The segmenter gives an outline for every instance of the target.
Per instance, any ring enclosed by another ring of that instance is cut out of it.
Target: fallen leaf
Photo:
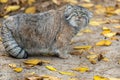
[[[71,4],[77,4],[79,2],[76,0],[65,0],[63,1]]]
[[[34,66],[41,63],[42,61],[43,60],[35,59],[28,59],[30,60],[25,60],[24,63],[28,65],[33,65]]]
[[[42,76],[42,79],[40,80],[62,80],[60,78],[52,76],[46,75]]]
[[[97,41],[96,46],[109,46],[113,43],[111,41],[107,40],[102,40],[98,42]]]
[[[94,4],[90,3],[84,3],[79,5],[82,6],[86,8],[90,8],[94,6]]]
[[[51,1],[57,5],[60,5],[61,3],[61,1],[59,0],[53,0]]]
[[[19,5],[9,5],[11,6],[7,6],[6,11],[6,13],[10,13],[9,12],[18,10],[20,7]]]
[[[76,46],[72,49],[79,50],[83,49],[88,50],[92,48],[92,46],[88,45],[84,46]]]
[[[90,59],[94,59],[98,57],[98,55],[96,54],[90,54],[92,55],[88,55],[87,58]]]
[[[96,59],[90,58],[89,57],[89,62],[90,60],[91,64],[96,64],[97,63]]]
[[[33,14],[36,13],[36,7],[28,7],[25,11],[25,13],[29,14]]]
[[[20,72],[24,71],[22,70],[24,69],[20,67],[18,68],[14,68],[14,71],[19,73]]]
[[[93,26],[98,26],[102,23],[96,21],[92,21],[92,19],[89,24]]]
[[[81,31],[85,33],[89,33],[93,32],[93,31],[89,29],[86,29],[84,30]]]
[[[97,5],[95,6],[96,10],[95,8],[95,14],[100,15],[101,15],[105,14],[106,10],[107,9],[103,6],[101,5]]]
[[[108,62],[110,60],[106,57],[105,56],[102,60],[106,62]]]
[[[94,76],[94,80],[110,80],[108,78],[96,75]]]
[[[35,0],[28,0],[28,4],[31,5],[37,1]]]
[[[51,66],[46,66],[47,69],[51,71],[57,71],[57,69]]]
[[[116,9],[115,12],[117,15],[120,15],[120,9]]]
[[[106,37],[110,37],[108,38],[115,36],[116,34],[116,32],[110,32],[112,33],[107,33],[103,35]]]
[[[25,76],[25,80],[43,80],[43,77],[36,74],[30,75],[32,74]]]
[[[115,26],[116,29],[120,29],[120,26]]]
[[[76,78],[71,78],[68,80],[79,80]]]
[[[76,75],[72,72],[68,72],[60,71],[58,72],[63,75],[75,76]]]
[[[7,3],[9,1],[7,0],[0,0],[0,3]]]
[[[73,70],[78,71],[82,73],[87,72],[90,70],[88,67],[76,67],[78,68],[74,68]]]
[[[10,66],[8,67],[12,68],[16,68],[17,67],[16,64],[13,63],[8,65]]]
[[[0,38],[0,42],[2,42],[3,41],[1,37]]]
[[[9,15],[6,15],[2,18],[6,18],[5,19],[9,17]]]

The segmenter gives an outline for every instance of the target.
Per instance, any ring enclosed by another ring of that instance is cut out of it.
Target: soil
[[[67,59],[62,59],[55,57],[44,56],[30,57],[28,59],[39,59],[46,60],[50,61],[50,64],[37,65],[33,67],[27,68],[23,63],[26,59],[17,59],[10,57],[6,54],[5,50],[2,44],[2,42],[0,42],[0,80],[24,80],[25,74],[34,72],[39,75],[49,75],[58,77],[62,79],[63,80],[70,80],[70,78],[76,78],[79,80],[93,80],[93,76],[98,75],[106,77],[111,77],[120,78],[120,64],[118,64],[118,62],[120,59],[120,37],[119,35],[117,36],[118,40],[114,40],[112,41],[112,45],[108,46],[98,46],[91,50],[92,51],[97,54],[105,53],[104,56],[110,59],[108,60],[110,61],[106,62],[101,60],[96,63],[97,64],[93,64],[85,57],[90,54],[86,53],[88,52],[85,52],[80,55],[71,55],[73,56]],[[102,31],[102,27],[105,26],[109,27],[112,31],[117,32],[119,32],[120,30],[112,27],[115,26],[120,26],[120,23],[110,23],[108,24],[103,24],[96,27],[90,26],[89,24],[87,28],[91,29],[94,32],[92,33],[84,33],[84,34],[80,36],[77,36],[73,39],[77,40],[77,44],[76,42],[75,45],[90,45],[94,46],[96,42],[100,41],[101,40],[106,38],[100,34]],[[56,68],[61,71],[73,72],[77,75],[75,76],[71,76],[59,74],[58,72],[50,71],[44,67],[47,65],[50,65]],[[93,1],[92,1],[95,5],[100,4],[107,6],[116,6],[114,5],[118,2],[115,0],[104,0],[104,3],[103,0],[95,0]],[[77,67],[79,66],[88,66],[90,69],[90,71],[83,73],[78,72],[70,70],[73,68]],[[19,73],[13,71],[9,66],[10,63],[14,63],[18,66],[23,68],[23,71]],[[99,15],[95,15],[94,14],[93,19],[106,19],[106,17],[104,16]],[[120,19],[120,15],[115,15],[110,17],[108,18],[110,19]],[[54,5],[56,4],[52,4],[54,6],[49,7],[50,8],[45,10],[54,9],[56,8]],[[0,18],[0,23],[4,22],[3,21],[3,18]],[[16,13],[11,13],[12,15],[15,14],[20,13],[18,12],[14,12]],[[82,0],[81,3],[84,3]],[[38,0],[39,3],[40,0]],[[56,6],[59,7],[61,6]],[[42,4],[41,2],[40,4]],[[94,11],[93,9],[92,11]]]

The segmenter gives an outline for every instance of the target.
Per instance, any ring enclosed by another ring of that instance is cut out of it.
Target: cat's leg
[[[7,52],[7,54],[8,52],[10,56],[17,58],[27,58],[28,56],[27,52],[18,45],[13,36],[12,33],[8,27],[4,24],[3,25],[3,26],[1,30],[2,40],[3,38],[3,44],[5,48],[5,49]]]
[[[52,54],[60,58],[65,59],[70,58],[71,57],[70,52],[70,47],[68,46],[64,46],[64,47],[56,49],[55,49],[51,52],[55,54]]]

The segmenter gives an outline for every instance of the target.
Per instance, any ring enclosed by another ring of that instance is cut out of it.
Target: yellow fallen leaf
[[[84,2],[86,2],[90,3],[92,1],[90,0],[84,0]]]
[[[118,64],[120,64],[120,60],[119,59]]]
[[[102,60],[106,62],[108,62],[110,60],[106,57],[105,56]]]
[[[20,67],[18,68],[14,68],[14,71],[19,73],[20,72],[24,71],[22,70],[24,69]]]
[[[39,80],[62,80],[60,78],[52,76],[47,75],[43,75],[42,77],[43,78]]]
[[[89,24],[93,26],[98,26],[102,23],[96,21],[92,21],[92,19]]]
[[[31,5],[37,1],[35,0],[28,0],[28,4]]]
[[[84,4],[79,4],[82,6],[86,8],[90,8],[94,6],[94,4],[90,3],[82,3]]]
[[[112,37],[116,35],[116,32],[113,32],[109,33],[103,35],[106,37]]]
[[[103,6],[101,5],[97,5],[95,6],[96,10],[95,8],[95,14],[100,15],[101,15],[105,14],[106,10],[107,9]]]
[[[98,57],[98,55],[96,54],[91,54],[93,55],[88,55],[87,58],[90,59],[94,59]]]
[[[28,7],[25,11],[25,13],[29,14],[33,14],[36,13],[36,7]]]
[[[37,59],[28,59],[30,60],[25,60],[24,63],[28,65],[36,65],[42,62],[41,60]]]
[[[88,50],[92,48],[92,46],[88,45],[84,46],[75,46],[74,49],[77,50],[83,49]]]
[[[9,17],[9,15],[5,15],[4,17],[5,19]]]
[[[76,78],[71,78],[68,80],[79,80]]]
[[[103,27],[103,29],[102,27],[103,31],[112,31],[107,27]]]
[[[0,0],[0,3],[7,3],[9,1],[7,0]]]
[[[110,80],[108,78],[96,75],[94,76],[94,80]]]
[[[108,30],[109,31],[105,30],[107,31],[104,31],[100,34],[104,35],[112,32]]]
[[[115,26],[116,29],[120,29],[120,26]]]
[[[51,66],[47,66],[45,67],[51,71],[57,71],[57,69]]]
[[[3,41],[1,37],[0,38],[1,43]]]
[[[102,40],[98,42],[97,41],[96,46],[109,46],[113,43],[111,41],[107,40]]]
[[[115,40],[119,41],[119,38],[114,36],[109,39],[111,40]]]
[[[93,31],[89,29],[86,29],[81,32],[87,33],[89,33],[93,32]]]
[[[17,67],[16,64],[13,63],[8,65],[10,66],[8,67],[12,68],[16,68]]]
[[[117,15],[120,15],[120,9],[116,9],[115,12]]]
[[[11,6],[7,6],[6,11],[6,13],[13,11],[15,11],[19,9],[21,7],[18,5],[9,5]]]
[[[96,59],[90,58],[89,57],[89,62],[90,60],[91,64],[96,64],[97,63]]]
[[[87,72],[90,70],[88,67],[76,67],[78,68],[74,68],[73,70],[78,71],[82,73]]]
[[[68,72],[60,71],[58,72],[63,75],[75,76],[76,75],[72,72]]]
[[[61,1],[59,0],[52,0],[52,2],[58,5],[62,4],[61,3]]]
[[[62,0],[65,2],[72,4],[77,4],[79,2],[76,0]]]

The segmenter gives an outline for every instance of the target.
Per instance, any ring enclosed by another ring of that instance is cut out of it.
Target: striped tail
[[[27,52],[18,45],[13,36],[11,32],[8,27],[4,24],[3,25],[3,26],[1,30],[1,33],[3,41],[3,46],[4,44],[5,49],[9,54],[11,56],[17,58],[27,58],[28,56]]]

